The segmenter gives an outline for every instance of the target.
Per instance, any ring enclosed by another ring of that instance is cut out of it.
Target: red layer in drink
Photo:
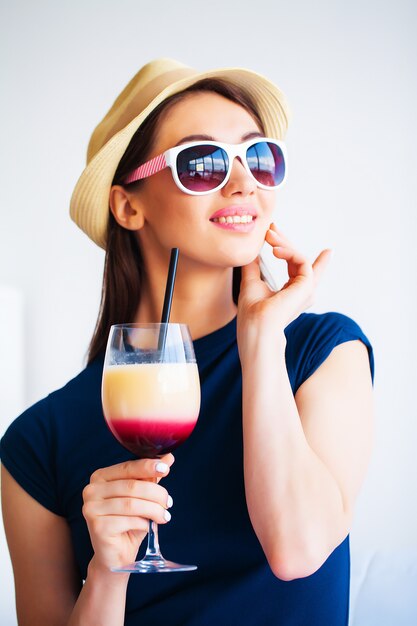
[[[106,419],[107,423],[112,433],[121,444],[140,458],[153,458],[165,454],[174,450],[189,437],[195,426],[197,418],[193,421],[178,421],[162,419],[153,421],[149,420],[142,420],[134,418],[124,419]]]

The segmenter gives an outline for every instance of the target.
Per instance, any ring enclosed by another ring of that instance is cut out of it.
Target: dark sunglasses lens
[[[285,176],[285,161],[283,153],[279,146],[271,142],[259,141],[251,146],[247,151],[247,160],[249,168],[256,180],[263,185],[271,187],[278,186],[283,180]]]
[[[202,192],[213,190],[219,186],[225,179],[228,168],[228,156],[224,150],[216,146],[202,144],[185,149],[178,154],[176,164],[178,176],[184,187],[191,191]]]

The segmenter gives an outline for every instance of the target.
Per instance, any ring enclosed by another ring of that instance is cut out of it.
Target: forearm
[[[87,578],[73,610],[67,626],[123,626],[125,614],[125,606],[127,586],[129,578],[129,574],[114,573],[110,571],[101,570],[95,565],[94,556],[89,565],[88,570]]]
[[[273,571],[277,576],[288,579],[307,576],[318,568],[347,535],[347,521],[341,493],[336,481],[321,460],[314,452],[306,439],[289,380],[285,362],[285,335],[272,341],[260,334],[251,355],[242,364],[243,390],[243,425],[245,486],[247,502],[251,521]]]

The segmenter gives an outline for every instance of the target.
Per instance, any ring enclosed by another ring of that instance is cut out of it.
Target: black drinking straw
[[[177,267],[179,251],[179,248],[172,248],[170,260],[163,307],[161,319],[161,323],[166,324],[169,322],[170,315]],[[161,327],[158,343],[158,350],[161,350],[161,362],[165,348],[166,337],[167,331],[167,325]]]

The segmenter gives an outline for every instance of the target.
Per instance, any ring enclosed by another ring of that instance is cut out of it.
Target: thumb
[[[260,280],[260,263],[258,255],[253,261],[248,264],[241,267],[241,282],[245,283],[249,281],[256,280]]]
[[[314,273],[314,280],[317,285],[320,279],[330,261],[333,255],[333,249],[323,249],[320,253],[312,265]]]

